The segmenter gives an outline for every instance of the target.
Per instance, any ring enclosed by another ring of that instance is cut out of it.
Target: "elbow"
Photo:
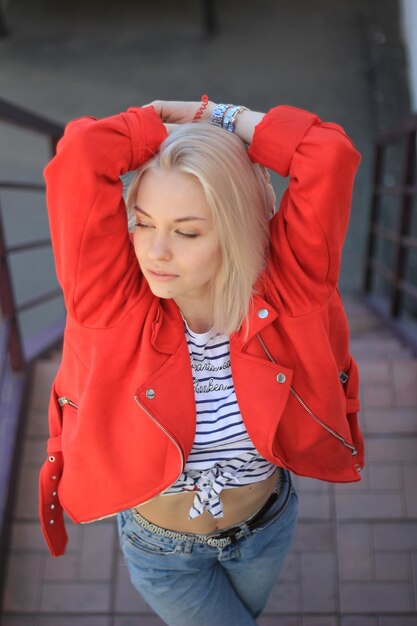
[[[351,170],[355,173],[359,165],[361,159],[361,155],[356,149],[353,143],[344,131],[339,125],[331,123],[325,123],[320,126],[322,133],[322,153],[325,164],[331,171],[335,169],[339,172],[340,168]]]
[[[72,170],[82,171],[86,171],[97,156],[94,152],[96,148],[96,143],[94,138],[95,132],[94,124],[91,123],[92,118],[84,118],[69,123],[66,127],[63,136],[57,144],[57,150],[55,155],[47,164],[43,171],[44,180],[48,186],[60,176],[62,172],[66,172],[67,177],[71,175]]]
[[[58,156],[63,152],[66,154],[84,152],[95,142],[92,141],[95,133],[95,118],[89,117],[84,117],[69,122],[64,129],[64,133],[57,145],[57,149],[56,156]]]

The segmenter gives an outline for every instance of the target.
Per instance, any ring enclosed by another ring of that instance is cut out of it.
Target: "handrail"
[[[64,308],[62,319],[57,322],[50,323],[46,328],[30,337],[23,343],[18,314],[60,295],[60,289],[54,288],[26,300],[18,305],[16,301],[9,260],[14,254],[51,246],[51,239],[39,238],[7,245],[5,237],[2,211],[0,202],[0,305],[2,313],[0,347],[0,423],[2,435],[0,439],[0,597],[4,580],[3,572],[6,566],[11,514],[14,503],[14,489],[18,467],[19,452],[22,438],[20,434],[24,423],[25,400],[30,382],[31,365],[36,358],[46,353],[62,339],[65,320]],[[0,120],[37,133],[49,138],[51,155],[55,152],[56,145],[63,132],[63,127],[39,115],[0,99]],[[44,193],[45,189],[43,182],[19,182],[2,180],[0,184],[0,193],[4,191],[10,192],[21,191],[33,194]]]
[[[30,191],[34,191],[45,192],[45,186],[44,184],[16,182],[0,181],[0,189],[3,189],[11,191],[16,190]]]
[[[0,342],[0,354],[3,355],[7,354],[7,348],[9,344],[10,339],[10,335],[11,329],[10,322],[6,320],[3,323],[1,328],[2,334]],[[3,389],[6,373],[7,366],[8,364],[7,359],[2,359],[0,365],[0,395]]]
[[[395,129],[382,135],[375,140],[371,207],[364,277],[364,296],[370,306],[392,329],[404,339],[417,354],[417,323],[410,311],[406,309],[405,295],[417,302],[417,285],[412,284],[407,278],[409,272],[410,250],[417,248],[417,233],[413,233],[413,215],[417,193],[417,157],[416,150],[417,128],[417,115],[416,113]],[[393,144],[403,143],[403,158],[400,184],[389,186],[384,183],[387,151]],[[382,225],[382,199],[387,196],[399,198],[397,229]],[[389,242],[394,248],[394,267],[390,268],[377,256],[378,238]],[[388,285],[388,297],[377,293],[374,283],[377,275]]]
[[[30,249],[31,250],[41,247],[50,247],[51,243],[50,239],[42,239],[38,240],[31,240],[30,243],[26,242],[18,243],[8,247],[4,250],[7,254],[25,251]]]
[[[13,371],[21,371],[25,369],[21,336],[16,314],[15,298],[5,240],[1,208],[0,204],[0,304],[3,315],[3,320],[10,325],[10,336],[6,354],[0,354],[0,359],[10,361]]]
[[[54,151],[58,140],[62,135],[63,130],[62,125],[56,123],[43,116],[36,114],[21,106],[17,106],[0,97],[0,119],[21,128],[39,133],[48,137],[52,140],[52,151]]]
[[[38,305],[60,296],[62,292],[61,292],[60,288],[55,288],[42,293],[35,297],[27,299],[22,303],[20,305],[16,305],[16,311],[19,312],[25,311]]]
[[[20,242],[11,246],[6,245],[2,220],[2,212],[0,203],[0,304],[3,314],[3,319],[10,324],[10,340],[8,348],[12,371],[24,371],[27,365],[25,361],[23,345],[17,318],[17,313],[59,296],[59,290],[54,289],[37,297],[30,299],[18,306],[16,305],[8,259],[11,254],[51,245],[50,240],[39,239],[28,242]],[[36,132],[50,139],[51,155],[55,152],[57,142],[64,132],[62,126],[42,116],[0,98],[0,120],[27,130]],[[0,181],[0,192],[4,190],[11,191],[40,192],[44,193],[45,189],[44,183],[8,181]],[[6,354],[0,354],[0,358],[4,358]]]

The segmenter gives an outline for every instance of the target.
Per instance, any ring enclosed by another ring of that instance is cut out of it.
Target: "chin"
[[[152,293],[157,297],[164,299],[172,299],[175,295],[174,290],[171,289],[167,287],[163,287],[162,285],[157,285],[153,284],[148,281],[148,284]]]

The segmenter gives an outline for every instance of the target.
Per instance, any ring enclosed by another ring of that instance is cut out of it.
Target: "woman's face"
[[[140,183],[135,206],[136,221],[134,244],[136,255],[143,273],[153,293],[160,298],[173,298],[184,314],[209,296],[211,282],[220,266],[221,254],[218,235],[201,185],[193,176],[174,171],[166,172],[155,170],[148,170],[143,176]]]

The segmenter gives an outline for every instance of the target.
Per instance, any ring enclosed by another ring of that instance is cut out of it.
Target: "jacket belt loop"
[[[56,557],[64,554],[68,539],[65,527],[64,518],[64,512],[58,497],[58,487],[63,469],[63,460],[61,451],[55,449],[53,444],[57,444],[60,437],[52,438],[51,449],[48,441],[48,453],[54,452],[44,464],[41,470],[39,484],[39,514],[43,533],[51,554]]]
[[[47,450],[48,454],[55,452],[60,452],[62,451],[61,440],[61,435],[57,435],[59,436],[51,437],[49,438],[47,444]]]

